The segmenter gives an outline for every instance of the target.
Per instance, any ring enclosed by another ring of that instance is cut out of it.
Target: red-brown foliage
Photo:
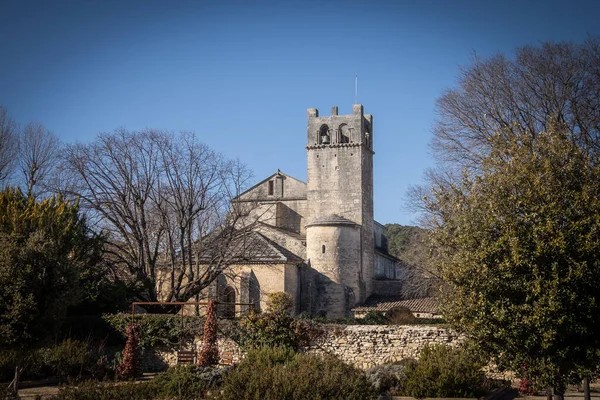
[[[127,333],[127,339],[123,353],[123,358],[121,364],[116,369],[117,376],[121,379],[132,379],[141,374],[141,367],[139,353],[139,349],[140,331],[137,325],[132,324],[127,327],[126,335]]]
[[[211,300],[208,305],[206,319],[203,330],[203,345],[202,350],[198,359],[198,365],[203,366],[210,366],[218,364],[219,358],[217,339],[217,330],[216,307],[215,301]]]

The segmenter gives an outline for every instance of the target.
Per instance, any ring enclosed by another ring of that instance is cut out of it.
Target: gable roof
[[[255,231],[250,231],[242,233],[232,240],[227,250],[227,258],[232,260],[231,264],[269,264],[304,263],[303,259],[283,247],[272,241],[260,233]]]
[[[282,172],[278,169],[275,173],[269,176],[251,187],[238,195],[231,200],[233,202],[241,200],[243,196],[244,196],[263,184],[268,181],[277,176],[283,176],[289,179],[292,179],[306,186],[306,182],[303,181],[286,174]]]

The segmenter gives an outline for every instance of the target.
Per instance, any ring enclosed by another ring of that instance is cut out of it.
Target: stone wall
[[[377,365],[396,361],[407,358],[417,358],[419,353],[426,344],[445,344],[455,346],[463,340],[462,336],[455,332],[444,328],[429,326],[412,326],[404,325],[400,326],[376,325],[352,325],[348,326],[336,325],[327,325],[325,336],[309,348],[309,352],[319,354],[330,353],[335,355],[345,362],[362,369],[367,369]]]
[[[178,348],[161,347],[146,351],[142,355],[142,366],[144,371],[163,371],[168,367],[176,365]],[[219,357],[222,364],[238,363],[243,356],[240,348],[235,342],[228,338],[220,337],[218,340]],[[183,350],[190,350],[195,349],[197,355],[201,353],[203,341],[200,338],[191,343],[183,346]]]
[[[325,333],[319,340],[303,350],[315,354],[329,353],[335,355],[345,362],[362,369],[367,369],[374,366],[407,358],[416,358],[426,344],[440,344],[457,345],[463,340],[462,336],[448,329],[430,326],[347,325],[324,325]],[[161,370],[176,363],[176,349],[162,349],[145,353],[143,360],[144,370]],[[220,357],[231,358],[235,364],[243,357],[241,350],[232,340],[225,338],[219,338],[218,342]],[[194,345],[199,354],[202,347],[202,343],[199,339]]]

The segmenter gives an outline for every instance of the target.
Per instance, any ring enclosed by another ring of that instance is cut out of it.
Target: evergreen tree
[[[84,218],[80,217],[78,206],[58,196],[39,202],[27,197],[18,189],[7,188],[0,193],[0,346],[17,346],[51,337],[67,314],[68,308],[78,303],[84,294],[80,286],[80,274],[98,261],[102,246],[101,238],[91,235]]]
[[[527,134],[495,135],[490,153],[482,161],[480,174],[474,176],[465,174],[461,182],[434,187],[433,196],[425,201],[436,223],[432,234],[440,254],[440,269],[447,285],[446,317],[455,327],[464,332],[501,365],[517,372],[526,366],[527,377],[544,386],[552,386],[559,397],[569,381],[580,381],[582,373],[598,372],[600,343],[600,305],[598,301],[600,290],[600,167],[596,158],[578,146],[566,130],[550,127],[547,131],[534,135]]]

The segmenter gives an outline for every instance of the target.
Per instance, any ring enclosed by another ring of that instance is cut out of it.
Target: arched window
[[[260,312],[260,284],[252,270],[249,277],[249,300],[253,305],[254,311]]]
[[[319,144],[329,144],[331,143],[331,139],[329,135],[329,127],[325,124],[320,127],[319,132]]]
[[[234,288],[228,285],[223,291],[221,296],[223,304],[223,308],[222,310],[224,318],[235,318],[235,311],[236,293]]]
[[[339,127],[339,143],[349,143],[350,141],[350,132],[347,124],[341,124]]]

